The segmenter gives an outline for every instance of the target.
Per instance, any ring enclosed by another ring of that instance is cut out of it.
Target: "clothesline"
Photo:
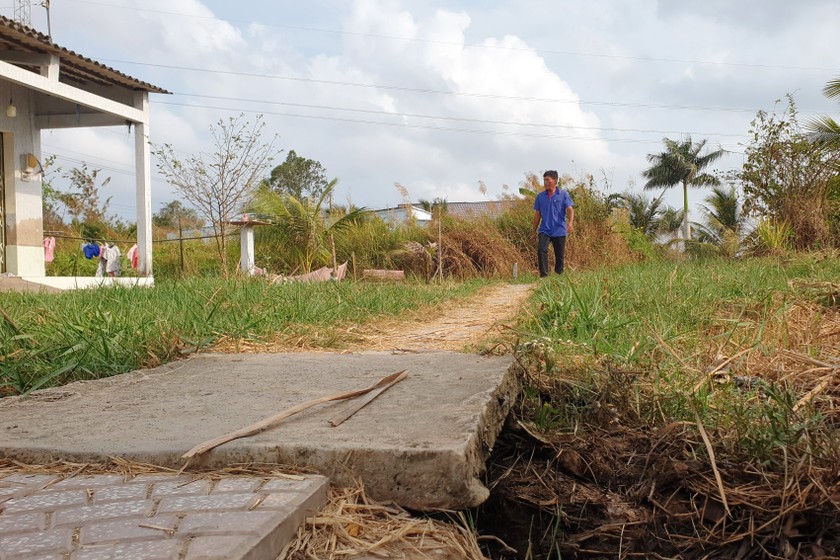
[[[69,239],[85,241],[97,241],[97,239],[88,237],[81,237],[65,235],[57,232],[45,231],[44,234],[48,236],[65,239]],[[152,240],[153,243],[158,243],[195,240],[208,239],[220,237],[216,235],[210,235],[206,236],[194,237],[168,239]],[[115,243],[119,243],[132,244],[138,242],[135,240],[100,240]],[[224,236],[229,237],[240,235],[237,233],[229,233]]]

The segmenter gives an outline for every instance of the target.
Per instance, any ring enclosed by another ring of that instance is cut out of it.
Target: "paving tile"
[[[259,534],[268,530],[283,517],[276,512],[270,511],[241,511],[237,512],[201,513],[188,514],[181,522],[178,531],[178,535],[191,536],[237,533],[255,533]]]
[[[148,484],[142,483],[137,484],[117,485],[96,488],[93,498],[93,504],[119,500],[140,500],[145,499],[148,491]]]
[[[140,517],[103,522],[99,522],[83,526],[80,533],[80,543],[83,545],[108,542],[116,542],[123,540],[141,539],[146,540],[156,540],[168,538],[173,534],[163,529],[173,529],[178,521],[176,516],[172,516]]]
[[[250,493],[248,494],[221,494],[206,496],[188,496],[168,497],[161,500],[157,513],[165,513],[199,511],[225,510],[236,509],[246,509],[252,505],[257,499],[256,495]]]
[[[58,475],[48,474],[10,474],[0,479],[0,488],[9,487],[14,487],[21,488],[26,486],[35,485],[41,486],[60,478]]]
[[[213,487],[212,494],[232,492],[240,493],[253,492],[264,483],[261,479],[250,477],[252,478],[236,478],[222,479],[216,482],[215,486]]]
[[[185,480],[165,481],[160,481],[155,483],[151,494],[152,498],[159,498],[167,496],[177,496],[206,495],[210,492],[211,486],[211,481],[201,479],[197,480],[183,479]]]
[[[184,545],[181,541],[165,540],[163,541],[151,541],[105,545],[92,545],[79,549],[69,556],[71,560],[177,560],[181,549]]]
[[[18,513],[28,511],[52,511],[71,506],[87,505],[87,493],[82,490],[72,490],[70,491],[42,491],[20,498],[12,499],[5,503],[5,511],[8,513]]]
[[[19,533],[38,530],[43,530],[45,526],[46,517],[42,512],[35,511],[17,514],[4,513],[0,515],[0,536],[5,536],[9,534]]]
[[[145,500],[125,502],[114,502],[64,510],[60,510],[55,513],[53,525],[58,526],[75,524],[80,525],[86,522],[113,519],[124,517],[134,517],[148,515],[152,509],[152,502]]]
[[[80,475],[78,476],[70,477],[51,485],[50,489],[60,489],[64,490],[71,489],[79,489],[96,488],[123,484],[126,478],[122,475]]]
[[[241,558],[243,553],[248,551],[251,548],[253,539],[245,537],[241,535],[231,535],[227,536],[214,536],[198,537],[191,542],[184,560],[228,560],[231,558]]]
[[[0,536],[0,553],[5,557],[11,557],[37,554],[42,553],[69,553],[71,549],[72,531],[68,529],[53,529],[39,532],[18,535]]]

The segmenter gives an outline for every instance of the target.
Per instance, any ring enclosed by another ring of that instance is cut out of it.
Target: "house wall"
[[[21,171],[25,164],[25,154],[33,154],[41,162],[40,142],[34,126],[31,92],[8,82],[0,81],[0,130],[3,136],[3,159],[5,191],[4,205],[6,229],[5,271],[20,276],[45,276],[45,269],[43,243],[42,176],[39,171],[30,177],[22,176]],[[5,114],[10,99],[17,109],[17,117],[11,118]]]

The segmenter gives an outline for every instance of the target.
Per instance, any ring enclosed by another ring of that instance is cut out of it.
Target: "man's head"
[[[552,190],[556,188],[558,181],[558,172],[555,170],[548,170],[543,175],[545,190]]]

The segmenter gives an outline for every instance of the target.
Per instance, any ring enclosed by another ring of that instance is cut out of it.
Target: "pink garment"
[[[126,257],[129,261],[132,268],[136,270],[138,267],[139,253],[137,245],[135,244],[127,251]]]
[[[54,254],[56,241],[54,237],[50,236],[43,239],[44,254],[45,262],[49,263],[54,261]]]

